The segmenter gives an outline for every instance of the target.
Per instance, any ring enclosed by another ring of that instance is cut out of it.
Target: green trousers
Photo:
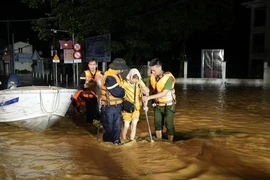
[[[156,131],[160,130],[164,130],[163,129],[164,124],[166,128],[166,134],[169,135],[173,135],[175,134],[174,119],[175,106],[174,105],[172,106],[158,106],[154,107],[154,123],[155,129]]]

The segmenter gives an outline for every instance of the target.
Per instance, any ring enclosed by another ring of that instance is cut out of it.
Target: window
[[[253,53],[257,53],[264,52],[264,45],[265,39],[264,41],[265,37],[265,34],[263,33],[258,33],[260,34],[255,34],[253,37],[253,42],[252,51]]]
[[[266,16],[266,7],[260,7],[255,9],[255,14],[254,27],[265,26]]]

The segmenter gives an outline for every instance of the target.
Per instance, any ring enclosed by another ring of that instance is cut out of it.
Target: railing
[[[226,78],[244,78],[263,79],[263,72],[264,74],[263,67],[265,65],[261,64],[256,68],[252,68],[252,70],[249,75],[248,73],[248,69],[243,66],[241,63],[241,65],[237,65],[234,63],[226,62]],[[201,78],[201,62],[188,61],[187,64],[187,78]],[[217,72],[213,69],[211,73],[209,70],[209,73],[214,74],[216,74],[218,78],[221,78],[221,72]]]
[[[72,75],[64,74],[60,74],[56,77],[51,73],[47,72],[43,74],[39,73],[35,73],[28,75],[19,75],[20,83],[23,85],[28,84],[26,85],[30,85],[35,81],[34,85],[35,84],[43,84],[55,85],[55,78],[57,78],[57,80],[61,86],[65,86],[72,85],[72,80],[74,79],[70,76]],[[253,72],[252,76],[247,77],[247,72],[243,71],[244,68],[231,63],[227,63],[226,66],[226,73],[225,78],[252,79],[263,79],[263,72],[264,74],[263,68],[255,68]],[[201,78],[201,62],[196,62],[188,61],[187,64],[187,78]],[[148,76],[150,72],[149,67],[146,65],[142,65],[138,66],[132,66],[139,70],[143,78],[149,77]],[[218,72],[219,76],[223,72]],[[216,77],[219,78],[223,78],[221,77]]]
[[[68,74],[59,74],[59,75],[55,77],[54,74],[47,73],[45,74],[37,73],[33,73],[32,76],[34,82],[35,80],[35,84],[44,84],[42,85],[46,84],[53,85],[59,86],[57,85],[64,86],[68,86],[72,84],[72,80],[73,80],[71,76],[70,78]],[[44,80],[39,82],[37,80]],[[56,80],[57,77],[57,82]],[[74,87],[74,82],[73,85]]]

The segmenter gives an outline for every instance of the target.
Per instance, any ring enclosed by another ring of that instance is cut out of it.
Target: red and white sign
[[[74,45],[74,49],[75,51],[79,51],[81,49],[81,45],[79,43],[75,43]]]
[[[74,54],[73,55],[74,59],[74,63],[81,63],[82,60],[81,59],[82,55],[80,51],[81,49],[81,45],[79,43],[75,43],[73,47],[74,49]]]
[[[73,55],[75,59],[81,59],[81,52],[77,51],[75,51]]]

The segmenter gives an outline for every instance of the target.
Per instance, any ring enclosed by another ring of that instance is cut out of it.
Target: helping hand
[[[146,106],[143,107],[144,111],[148,112],[146,111],[148,111],[148,107]]]
[[[145,102],[149,101],[148,100],[148,97],[146,96],[142,96],[142,100]]]

